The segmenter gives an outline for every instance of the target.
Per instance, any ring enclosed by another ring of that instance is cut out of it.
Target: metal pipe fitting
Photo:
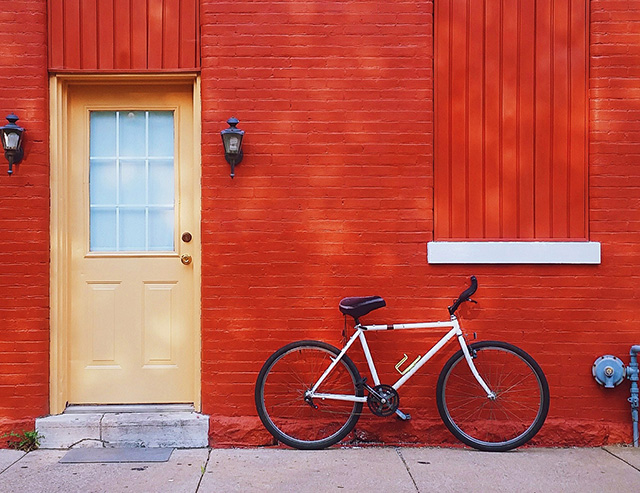
[[[639,436],[638,426],[640,401],[639,392],[639,387],[638,382],[640,378],[637,355],[640,353],[640,345],[633,345],[630,350],[630,363],[626,370],[627,377],[631,382],[631,394],[628,400],[631,404],[631,408],[633,431],[633,446],[638,448]]]

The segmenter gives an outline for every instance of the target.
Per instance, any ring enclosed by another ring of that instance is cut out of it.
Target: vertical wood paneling
[[[147,62],[148,43],[147,32],[148,21],[147,10],[147,2],[132,2],[131,7],[131,45],[136,49],[132,49],[131,58],[132,67],[147,67]]]
[[[518,143],[517,157],[518,179],[518,237],[531,238],[535,237],[534,222],[534,153],[535,89],[535,43],[531,41],[535,39],[535,6],[533,2],[522,2],[518,18],[518,51],[519,55],[518,86]]]
[[[62,0],[50,0],[48,12],[48,35],[49,39],[48,46],[48,50],[49,66],[64,66],[64,17],[63,4]]]
[[[519,204],[517,167],[518,163],[517,146],[518,109],[518,79],[519,61],[518,2],[504,1],[502,8],[502,48],[503,70],[501,84],[502,107],[501,122],[503,130],[501,153],[501,206],[500,237],[515,238],[519,237],[518,224],[518,208]]]
[[[534,237],[551,238],[551,222],[550,211],[551,197],[550,193],[552,156],[550,152],[552,143],[552,135],[549,131],[549,127],[552,120],[552,87],[551,83],[552,73],[551,26],[551,0],[537,0],[535,40],[536,44],[535,75],[535,134],[534,173],[535,177],[534,184]]]
[[[115,46],[114,19],[114,11],[113,0],[103,0],[98,3],[97,23],[98,25],[98,68],[108,70],[116,69],[114,57]],[[65,68],[72,66],[65,65]]]
[[[525,0],[518,2],[503,0],[443,0],[436,3],[436,52],[435,239],[586,239],[586,184],[587,12],[585,3],[579,0]]]
[[[500,209],[501,203],[500,184],[501,180],[500,171],[500,151],[502,140],[500,121],[501,115],[501,91],[502,61],[500,56],[501,50],[501,22],[500,1],[485,1],[485,21],[484,32],[485,37],[484,52],[479,55],[485,58],[486,69],[482,82],[485,86],[485,108],[484,123],[482,129],[472,129],[483,133],[485,152],[483,157],[485,164],[485,187],[482,191],[484,198],[483,204],[484,210],[485,236],[490,237],[500,237]],[[455,170],[456,165],[452,162],[451,167]]]
[[[81,54],[80,5],[80,0],[65,0],[63,3],[64,26],[65,26],[63,37],[65,42],[64,51],[64,57],[65,63],[71,63],[75,64],[79,63]]]
[[[467,44],[466,40],[467,20],[466,0],[452,0],[453,5],[452,16],[451,44],[452,58],[461,62],[451,64],[450,99],[450,122],[451,132],[459,137],[465,143],[467,139],[466,111],[467,77]],[[460,164],[456,181],[451,188],[452,205],[451,216],[451,229],[455,235],[466,235],[467,201],[467,186],[468,182],[466,152],[466,145],[460,145],[450,147],[451,160]]]
[[[553,25],[552,34],[553,77],[552,81],[553,89],[553,110],[552,137],[553,141],[551,166],[552,170],[551,208],[552,212],[552,237],[559,238],[568,238],[568,202],[567,198],[568,182],[568,154],[569,138],[568,133],[569,105],[568,26],[567,5],[563,2],[553,1],[552,6],[553,15],[552,20]]]
[[[436,67],[439,67],[438,75],[434,81],[435,92],[434,97],[434,106],[440,109],[434,131],[435,142],[439,143],[436,148],[436,162],[451,163],[450,150],[450,142],[449,135],[451,134],[449,105],[450,95],[450,79],[449,68],[451,64],[449,43],[450,37],[450,10],[452,6],[447,2],[437,2],[437,17],[440,21],[435,24],[434,56]],[[437,226],[449,235],[451,223],[450,219],[451,203],[451,194],[447,193],[451,186],[451,166],[440,166],[434,176],[434,190],[448,191],[445,193],[434,193],[434,210],[438,211]]]
[[[200,65],[199,42],[198,0],[99,0],[88,2],[77,0],[49,0],[49,70],[54,71],[94,72],[107,71],[165,71],[198,70]]]
[[[130,0],[113,0],[114,6],[114,43],[115,41],[114,52],[115,66],[125,69],[131,69],[131,54],[132,50],[131,41],[132,30],[131,32]]]
[[[484,22],[469,22],[469,37],[468,44],[470,53],[468,59],[469,68],[468,73],[468,124],[470,129],[482,128],[484,115],[484,85],[477,82],[485,77],[484,58],[482,57],[484,38]],[[469,204],[483,204],[484,163],[483,159],[484,145],[483,133],[471,131],[468,135],[468,150]],[[465,233],[471,237],[483,237],[485,229],[484,220],[484,207],[468,207],[468,229]],[[471,1],[468,3],[469,13],[469,19],[484,19],[484,7],[483,2]]]
[[[179,0],[164,0],[164,5],[163,44],[163,66],[179,66],[180,30],[180,5]]]
[[[196,66],[196,54],[199,53],[199,39],[196,21],[198,20],[198,4],[197,0],[180,0],[180,23],[179,52],[179,65],[185,67],[192,66]]]
[[[148,46],[151,47],[148,51],[147,56],[147,65],[149,69],[156,70],[161,70],[163,63],[163,21],[164,15],[163,0],[148,0],[148,17],[149,21],[148,28]]]
[[[587,237],[588,212],[587,195],[587,175],[584,171],[582,164],[587,162],[588,103],[583,95],[588,92],[587,79],[581,74],[588,73],[588,53],[587,38],[583,32],[583,26],[589,25],[588,8],[588,3],[581,0],[571,0],[570,21],[570,36],[571,44],[570,59],[571,67],[570,124],[570,139],[572,143],[569,159],[570,172],[569,187],[569,223],[570,227],[569,236],[574,237]]]
[[[81,43],[80,66],[85,67],[98,67],[98,43],[97,32],[98,28],[97,21],[97,6],[95,2],[86,2],[82,1],[80,5],[81,32]]]

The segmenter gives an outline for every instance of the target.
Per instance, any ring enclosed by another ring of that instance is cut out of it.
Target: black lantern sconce
[[[13,172],[13,165],[20,163],[23,157],[23,152],[22,145],[24,129],[16,124],[19,118],[15,114],[11,113],[6,118],[9,122],[7,125],[0,127],[0,137],[2,141],[2,145],[5,152],[5,156],[9,163],[8,173],[10,176]]]
[[[243,158],[242,143],[243,141],[244,131],[235,127],[239,122],[238,118],[232,117],[226,121],[230,127],[221,131],[221,135],[224,147],[225,158],[231,168],[231,178],[233,179],[235,175],[234,170],[235,166],[241,162]]]

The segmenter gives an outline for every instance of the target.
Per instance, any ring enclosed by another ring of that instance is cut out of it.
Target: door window
[[[97,252],[162,251],[174,251],[174,196],[174,111],[90,111],[90,171],[89,175],[90,209],[90,251]]]

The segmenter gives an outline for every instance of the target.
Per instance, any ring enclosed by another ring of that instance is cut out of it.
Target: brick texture
[[[446,307],[474,274],[479,278],[478,305],[463,310],[463,326],[480,339],[502,339],[521,346],[539,360],[549,379],[552,397],[549,419],[534,443],[593,445],[631,440],[628,383],[607,391],[594,383],[589,370],[597,356],[611,352],[627,362],[629,346],[639,343],[640,215],[640,41],[640,1],[591,0],[590,29],[589,237],[603,246],[601,266],[429,266],[426,261],[426,245],[433,233],[433,2],[429,0],[336,0],[329,2],[293,0],[202,0],[200,5],[202,45],[202,411],[211,415],[211,445],[263,445],[271,440],[258,421],[253,402],[254,381],[263,362],[275,349],[295,339],[316,338],[340,345],[343,322],[336,305],[343,296],[377,294],[387,298],[388,307],[368,315],[363,321],[377,323],[447,318]],[[49,203],[46,1],[15,0],[1,3],[0,117],[14,110],[27,130],[25,159],[12,178],[0,169],[0,431],[32,428],[35,417],[48,413],[49,325],[48,321]],[[357,427],[360,440],[433,444],[456,442],[438,421],[434,387],[440,369],[454,348],[448,348],[400,391],[402,408],[414,416],[408,424],[364,415]],[[438,336],[427,331],[373,334],[370,341],[384,383],[395,382],[394,365],[406,351],[411,359]],[[245,131],[245,158],[231,181],[218,134],[233,114]],[[360,356],[354,359],[363,373],[366,368]]]
[[[426,244],[432,232],[433,78],[432,3],[423,1],[243,2],[202,3],[203,187],[203,410],[212,414],[212,444],[269,440],[265,432],[248,433],[247,427],[257,427],[252,388],[261,365],[271,352],[293,339],[318,338],[339,344],[342,322],[336,303],[345,295],[378,293],[392,300],[387,316],[437,314],[433,307],[445,305],[437,285],[426,280]],[[230,115],[238,117],[245,132],[244,159],[232,181],[221,151],[219,132]],[[230,417],[243,417],[242,426],[233,426]],[[450,283],[445,272],[439,283]],[[377,346],[391,344],[380,337]]]
[[[48,413],[49,336],[49,176],[47,51],[46,46],[46,2],[42,0],[1,0],[0,5],[0,44],[3,48],[0,58],[0,126],[6,123],[5,116],[12,112],[19,116],[19,124],[26,129],[24,141],[25,157],[12,176],[7,175],[7,160],[0,154],[0,438],[5,432],[33,429],[35,417]],[[4,439],[0,439],[0,447],[4,445]]]
[[[598,386],[589,374],[597,356],[612,352],[627,362],[629,346],[638,343],[640,255],[640,175],[636,164],[640,149],[640,46],[640,1],[592,1],[590,28],[590,240],[602,242],[603,260],[600,266],[428,266],[425,244],[433,238],[433,1],[202,1],[203,191],[203,265],[202,269],[203,411],[212,414],[211,444],[270,444],[255,414],[252,388],[261,365],[271,352],[293,339],[318,338],[340,345],[342,320],[336,304],[343,296],[377,294],[386,298],[389,306],[366,317],[367,323],[446,319],[446,306],[465,286],[470,273],[479,278],[478,304],[465,312],[462,325],[481,339],[508,340],[533,354],[547,373],[553,395],[548,421],[534,443],[593,445],[631,440],[627,382],[611,392]],[[437,417],[434,382],[452,348],[439,355],[400,391],[402,408],[415,418],[407,424],[364,415],[357,427],[360,440],[438,444],[454,442]],[[429,332],[372,335],[370,343],[379,360],[382,382],[391,383],[397,379],[393,367],[405,351],[412,358],[437,337]],[[218,133],[233,114],[246,132],[244,160],[232,181],[221,151]],[[362,358],[356,358],[360,370],[366,374]]]

